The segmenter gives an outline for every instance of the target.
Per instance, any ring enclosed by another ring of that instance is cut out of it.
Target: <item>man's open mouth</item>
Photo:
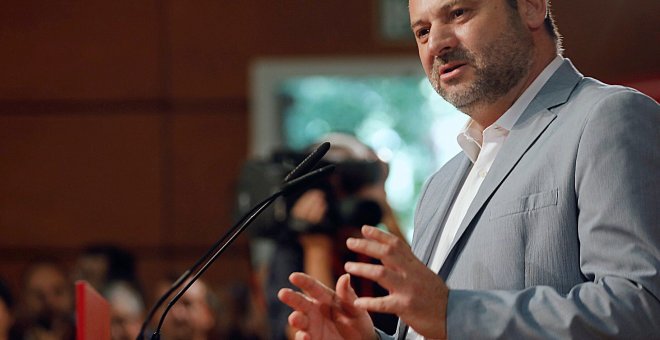
[[[450,63],[452,64],[448,64],[441,67],[440,73],[443,74],[449,73],[462,66],[466,65],[466,63]]]

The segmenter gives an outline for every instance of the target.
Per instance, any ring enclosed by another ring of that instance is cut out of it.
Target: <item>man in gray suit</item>
[[[472,118],[457,140],[464,150],[427,181],[416,214],[412,249],[398,239],[378,229],[366,226],[362,230],[364,238],[347,240],[349,249],[381,260],[382,264],[346,263],[346,272],[373,280],[388,290],[390,295],[377,298],[357,297],[350,286],[348,274],[341,277],[333,291],[300,272],[289,277],[303,292],[282,289],[278,297],[295,310],[288,319],[300,339],[363,338],[388,337],[373,328],[366,310],[398,314],[400,321],[396,339],[448,338],[599,338],[603,337],[660,338],[660,242],[658,174],[660,170],[660,106],[653,100],[629,88],[607,85],[581,75],[561,54],[560,40],[549,13],[547,0],[409,0],[412,26],[424,70],[438,93]]]

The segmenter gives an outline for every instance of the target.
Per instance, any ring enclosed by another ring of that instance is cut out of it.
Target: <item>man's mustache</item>
[[[467,50],[463,48],[455,48],[443,54],[443,55],[435,57],[434,66],[441,66],[449,63],[455,61],[465,61],[469,63],[473,63],[474,59],[473,55]]]

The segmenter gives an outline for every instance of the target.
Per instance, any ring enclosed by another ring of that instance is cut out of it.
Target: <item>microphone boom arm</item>
[[[285,195],[302,187],[312,181],[328,174],[334,170],[334,165],[327,165],[284,183],[280,190],[263,200],[252,209],[216,242],[192,267],[182,274],[170,288],[158,301],[152,308],[145,320],[137,337],[137,340],[142,340],[148,323],[155,313],[157,309],[185,280],[189,278],[196,269],[204,260],[208,258],[208,260],[204,265],[172,299],[162,314],[157,327],[150,339],[155,340],[160,339],[160,330],[169,311],[174,305],[192,285],[224,251],[250,224],[253,220],[257,217],[280,196]],[[214,249],[218,249],[213,256],[209,256]],[[221,243],[222,245],[218,250]]]
[[[197,280],[224,251],[243,231],[259,214],[269,206],[280,196],[285,192],[283,191],[278,191],[262,201],[253,209],[251,211],[248,218],[242,219],[242,223],[239,223],[226,233],[221,240],[225,240],[230,233],[231,235],[229,238],[215,253],[193,277],[189,281],[169,302],[160,319],[156,330],[150,340],[156,340],[160,339],[160,330],[169,311],[174,305],[183,295]],[[182,280],[183,276],[176,281],[180,285]],[[216,245],[213,249],[217,248]]]

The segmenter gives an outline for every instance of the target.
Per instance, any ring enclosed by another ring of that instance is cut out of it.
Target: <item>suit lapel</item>
[[[420,235],[415,235],[413,248],[423,262],[428,266],[432,254],[437,244],[446,219],[456,194],[460,189],[466,177],[472,163],[467,156],[461,155],[462,158],[454,173],[453,177],[449,180],[448,185],[442,187],[447,189],[439,198],[439,203],[431,218],[423,230]],[[408,330],[408,326],[399,318],[397,329],[397,340],[403,340]]]
[[[446,280],[449,272],[455,261],[460,249],[456,246],[470,226],[474,225],[473,221],[489,199],[527,151],[537,140],[556,116],[550,109],[566,102],[574,88],[582,77],[567,59],[549,80],[526,109],[514,126],[493,163],[487,176],[478,191],[466,214],[452,243],[449,254],[439,273]]]
[[[420,260],[429,266],[430,257],[437,244],[439,236],[443,230],[444,223],[454,199],[455,195],[460,189],[471,166],[471,162],[468,157],[463,157],[460,164],[449,183],[451,183],[445,188],[449,189],[442,194],[437,209],[419,237],[415,237],[416,242],[420,242],[417,252],[420,256]]]

